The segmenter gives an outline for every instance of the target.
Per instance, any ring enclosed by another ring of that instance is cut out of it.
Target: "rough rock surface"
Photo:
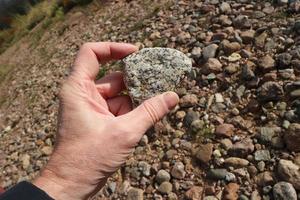
[[[167,48],[160,48],[145,48],[127,57],[123,60],[125,64],[125,82],[129,93],[134,103],[138,105],[143,101],[158,94],[168,91],[174,90],[178,85],[184,76],[190,72],[192,68],[192,64],[191,59],[178,50]]]

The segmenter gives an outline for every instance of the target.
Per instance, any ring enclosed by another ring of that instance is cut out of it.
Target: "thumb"
[[[155,123],[161,119],[171,110],[178,104],[179,100],[179,99],[178,95],[174,92],[167,92],[165,93],[164,93],[149,99],[145,101],[139,106],[132,111],[126,114],[127,123],[129,123],[134,130],[137,131],[144,133],[146,131]]]

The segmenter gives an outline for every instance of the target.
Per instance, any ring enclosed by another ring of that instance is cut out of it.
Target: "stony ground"
[[[113,1],[99,5],[94,3],[85,8],[76,8],[69,13],[64,21],[50,27],[37,45],[33,45],[25,38],[0,55],[0,65],[16,66],[9,77],[1,83],[0,142],[0,163],[1,169],[0,184],[7,189],[19,181],[32,179],[47,161],[55,141],[55,130],[58,102],[57,95],[63,78],[68,75],[69,68],[80,45],[87,41],[120,41],[131,42],[141,47],[161,46],[179,49],[193,59],[194,70],[176,91],[181,96],[180,105],[143,137],[139,145],[124,167],[110,179],[107,185],[94,199],[175,199],[236,200],[284,199],[295,200],[300,198],[300,2],[280,0],[278,2],[242,0],[230,1],[210,0],[202,1],[133,1]],[[119,64],[115,63],[105,66],[109,69],[118,68]]]

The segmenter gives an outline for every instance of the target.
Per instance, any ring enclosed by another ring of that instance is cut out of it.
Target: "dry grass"
[[[59,20],[63,19],[65,12],[75,5],[84,5],[89,3],[93,0],[46,0],[41,2],[30,8],[28,13],[25,15],[15,15],[10,26],[12,27],[6,30],[0,31],[0,53],[19,40],[26,35],[30,34],[31,39],[34,46],[38,42],[43,35],[45,29],[55,22]]]

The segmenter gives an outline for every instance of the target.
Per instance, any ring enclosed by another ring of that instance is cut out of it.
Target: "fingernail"
[[[179,102],[179,98],[177,94],[174,92],[167,92],[163,94],[164,101],[165,101],[167,106],[169,110],[173,109],[178,103]]]

